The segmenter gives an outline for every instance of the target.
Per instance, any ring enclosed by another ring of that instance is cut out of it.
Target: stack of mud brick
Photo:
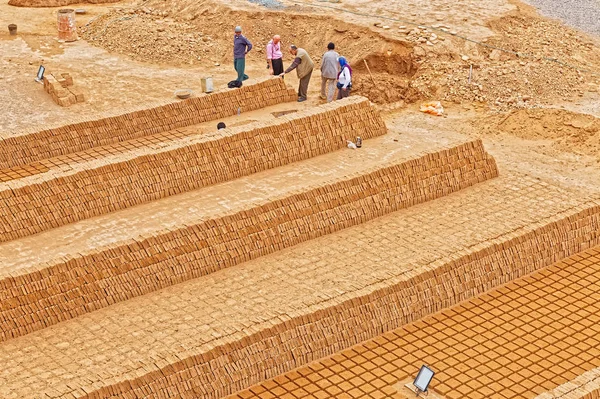
[[[69,73],[62,73],[58,74],[46,74],[43,79],[44,88],[47,93],[51,95],[52,99],[59,105],[65,107],[78,103],[84,102],[85,98],[83,92],[73,86],[73,79]]]
[[[552,264],[558,260],[600,244],[600,201],[596,200],[569,211],[559,218],[540,221],[529,230],[492,240],[466,251],[441,258],[430,266],[403,278],[393,278],[370,289],[341,300],[324,301],[322,305],[307,314],[296,315],[237,340],[173,363],[156,371],[149,371],[143,377],[133,377],[125,382],[97,389],[92,397],[124,396],[142,397],[145,392],[195,392],[205,399],[218,399],[335,353],[436,312]]]
[[[285,85],[282,79],[268,79],[233,90],[228,89],[178,102],[97,120],[90,120],[51,129],[0,139],[0,168],[22,165],[39,160],[89,149],[96,146],[110,145],[115,143],[223,118],[237,114],[239,109],[242,113],[286,102],[294,101],[298,98],[294,90]],[[57,89],[63,89],[62,84],[58,84]]]
[[[300,192],[280,198],[273,198],[259,206],[227,215],[199,221],[191,226],[188,220],[180,229],[157,233],[145,239],[106,248],[98,248],[92,253],[75,257],[53,265],[39,265],[44,272],[13,277],[10,281],[0,281],[0,301],[7,300],[16,289],[35,294],[30,302],[20,298],[15,302],[3,302],[0,315],[2,338],[16,336],[49,325],[110,303],[118,302],[253,259],[372,219],[391,212],[440,197],[497,176],[498,172],[495,162],[485,151],[481,141],[475,141],[422,156],[322,186],[305,189]],[[66,291],[57,296],[57,287],[66,287],[70,290],[76,289],[81,295],[76,298],[70,297]],[[111,297],[106,297],[104,287],[110,287]],[[160,246],[162,251],[147,251]],[[351,122],[357,118],[340,117]]]
[[[192,137],[175,138],[166,145],[150,146],[144,138],[117,144],[117,150],[108,146],[37,162],[32,166],[10,168],[5,174],[32,171],[32,176],[0,183],[0,241],[12,240],[87,218],[112,212],[146,202],[236,178],[344,148],[346,144],[345,132],[349,131],[366,139],[385,134],[386,128],[379,114],[366,98],[354,97],[329,105],[325,105],[278,119],[272,124],[264,123],[217,131]],[[124,159],[111,156],[126,150],[141,152]],[[38,173],[47,167],[48,173]]]

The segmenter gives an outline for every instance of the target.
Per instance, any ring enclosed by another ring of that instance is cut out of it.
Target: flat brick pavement
[[[430,389],[448,399],[528,399],[552,389],[600,366],[600,247],[596,247],[562,261],[532,275],[519,279],[480,296],[322,360],[267,381],[246,391],[230,397],[230,399],[293,399],[408,398],[397,390],[397,382],[415,377],[421,364],[428,364],[436,373]],[[545,393],[538,399],[555,397]],[[585,397],[563,395],[556,397],[573,398]],[[585,398],[596,398],[591,394]]]
[[[262,350],[260,346],[245,346],[249,337],[255,334],[268,336],[290,320],[344,303],[424,273],[478,250],[485,250],[485,243],[502,243],[502,238],[517,240],[523,232],[536,228],[544,230],[544,223],[588,211],[583,199],[577,199],[567,192],[522,175],[506,175],[440,199],[390,214],[373,221],[313,240],[259,259],[112,306],[0,344],[0,396],[5,398],[66,397],[84,397],[87,393],[98,392],[88,397],[102,397],[110,392],[122,397],[124,390],[139,389],[136,398],[148,391],[145,384],[174,370],[189,375],[189,370],[173,369],[171,365],[201,362],[203,353],[213,353],[229,343],[241,343],[240,365],[251,360]],[[178,386],[155,386],[153,397],[170,397],[180,390],[188,390],[188,397],[203,396],[204,389],[214,389],[205,397],[217,397],[216,392],[226,392],[232,384],[250,386],[260,375],[264,378],[322,356],[323,350],[309,355],[299,352],[287,360],[281,359],[256,375],[243,377],[225,361],[233,353],[226,353],[195,369],[199,376]],[[564,240],[542,245],[556,257],[568,249],[564,244],[570,240],[568,230],[560,233]],[[598,236],[597,222],[584,221],[572,216],[572,222],[583,228],[588,240]],[[327,345],[325,351],[348,347],[344,341]],[[199,388],[188,385],[199,381],[206,385]],[[413,314],[418,315],[428,310],[415,308]],[[306,336],[316,332],[307,327]],[[444,306],[443,301],[432,306]],[[219,380],[209,380],[220,374]]]

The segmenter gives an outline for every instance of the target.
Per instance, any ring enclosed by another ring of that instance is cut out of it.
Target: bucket
[[[8,27],[10,36],[11,35],[16,35],[17,33],[17,25],[15,24],[9,24]]]
[[[78,40],[75,19],[75,11],[72,9],[60,9],[58,12],[57,24],[58,30],[58,39],[66,42],[70,42]]]
[[[212,93],[214,90],[213,81],[212,77],[206,77],[201,79],[201,87],[203,92],[206,93]]]

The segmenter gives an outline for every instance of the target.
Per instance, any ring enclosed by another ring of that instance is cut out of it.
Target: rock
[[[430,41],[426,41],[426,45],[433,46],[434,44]]]
[[[386,30],[390,29],[390,27],[386,25],[385,24],[382,28]]]
[[[470,59],[469,56],[465,55],[462,55],[461,58],[463,61],[468,61]]]
[[[496,61],[500,61],[502,54],[503,53],[499,50],[495,49],[490,53],[489,58],[492,60]]]

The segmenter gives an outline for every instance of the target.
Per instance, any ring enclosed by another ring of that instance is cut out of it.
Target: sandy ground
[[[483,39],[494,34],[486,25],[486,21],[515,9],[507,0],[488,0],[484,1],[472,0],[460,0],[449,2],[445,0],[431,0],[426,2],[413,0],[360,0],[344,1],[340,3],[330,1],[314,0],[281,0],[285,4],[292,6],[298,6],[307,7],[307,3],[313,6],[311,11],[331,13],[326,7],[340,8],[356,13],[351,15],[344,14],[341,18],[347,21],[373,26],[373,18],[363,14],[377,15],[383,17],[380,22],[390,27],[390,36],[399,35],[397,31],[400,26],[405,26],[410,23],[421,25],[447,24],[450,28],[475,39]]]
[[[175,100],[173,93],[177,88],[189,88],[200,92],[200,77],[212,76],[219,87],[234,77],[234,71],[226,55],[218,67],[209,59],[190,65],[153,63],[116,53],[110,53],[83,40],[73,43],[59,43],[56,39],[56,8],[27,9],[8,6],[6,0],[0,0],[0,26],[15,22],[19,25],[19,36],[11,38],[6,31],[0,31],[0,96],[8,100],[0,110],[0,137],[25,130],[46,128],[76,121],[80,118],[128,111]],[[426,136],[442,131],[455,131],[474,137],[482,136],[490,150],[504,167],[534,174],[578,189],[594,191],[600,180],[599,154],[579,148],[569,148],[567,141],[560,144],[552,138],[541,138],[527,133],[496,129],[498,120],[490,116],[505,114],[492,111],[482,101],[477,87],[493,86],[499,81],[504,89],[519,80],[519,68],[536,71],[534,66],[514,58],[505,59],[500,57],[483,70],[475,69],[476,85],[466,89],[473,91],[473,102],[461,105],[445,101],[448,118],[435,118],[419,113],[417,103],[406,107],[403,102],[382,106],[388,124],[399,132],[419,128]],[[320,6],[342,7],[347,10],[389,16],[398,16],[428,24],[446,24],[474,38],[485,38],[494,33],[489,26],[507,26],[507,43],[515,42],[529,27],[519,27],[520,19],[494,25],[488,23],[517,8],[514,1],[495,0],[485,3],[463,0],[450,4],[440,0],[423,3],[407,0],[381,1],[350,0],[340,3],[305,0]],[[50,69],[72,72],[76,84],[84,89],[87,99],[85,103],[66,108],[58,107],[33,79],[38,66],[42,62]],[[600,95],[597,84],[591,79],[588,86],[583,77],[574,74],[574,82],[581,81],[585,90],[575,87],[576,99],[572,101],[557,95],[546,106],[600,117]],[[421,69],[431,76],[444,74],[431,69],[441,60],[458,56],[469,46],[453,48],[442,43],[439,50],[414,55],[421,58]],[[88,13],[78,19],[79,26],[112,10],[134,8],[134,2],[121,2],[114,5],[81,5]],[[390,30],[372,26],[374,18],[343,14],[348,21],[371,27],[375,33],[395,38],[400,24],[390,24]],[[377,81],[398,73],[398,65],[385,60],[374,58],[372,63]],[[259,46],[248,62],[247,71],[250,76],[267,75]],[[291,0],[282,0],[290,9],[305,14],[311,12],[342,15],[332,10],[293,5]],[[308,106],[318,103],[319,75],[315,73],[311,82]],[[208,6],[207,0],[199,0],[189,9],[182,10],[183,14],[195,12],[201,19]],[[230,6],[262,12],[267,8],[242,0],[236,0]],[[591,54],[590,45],[585,38],[569,36],[582,49],[582,55]],[[478,64],[493,55],[473,48],[470,54]],[[591,142],[600,137],[598,132],[588,131],[584,125],[576,132],[589,134]],[[163,17],[163,22],[176,28],[183,22]],[[531,27],[534,32],[555,26],[536,23]],[[561,51],[569,55],[570,42],[565,38]],[[460,83],[468,75],[464,65],[456,66],[461,70]],[[294,87],[298,82],[293,74],[285,79]],[[358,69],[360,75],[367,76],[367,71]],[[459,79],[449,75],[451,83]],[[492,80],[497,74],[504,80]],[[310,27],[301,26],[303,31],[309,31]],[[292,59],[287,54],[285,65]],[[224,29],[230,23],[222,21]],[[226,41],[230,34],[222,33]],[[426,79],[422,86],[431,85]]]

